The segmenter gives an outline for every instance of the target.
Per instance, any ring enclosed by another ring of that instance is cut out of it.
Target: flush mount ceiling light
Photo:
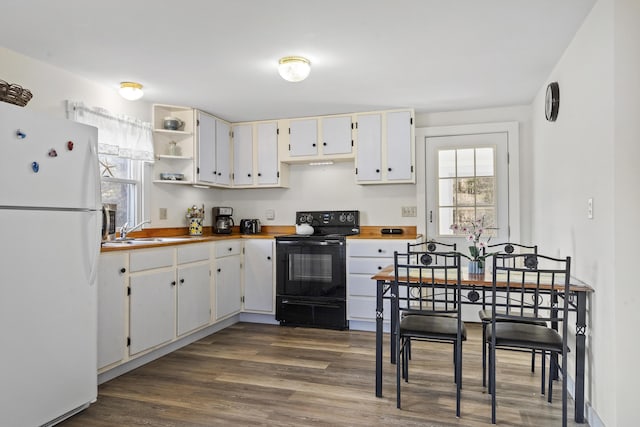
[[[298,82],[307,78],[310,72],[310,61],[304,57],[294,56],[288,56],[280,59],[279,61],[278,70],[281,77],[290,82]]]
[[[140,99],[143,96],[142,85],[138,83],[134,82],[121,82],[119,92],[122,97],[128,100],[133,101]]]

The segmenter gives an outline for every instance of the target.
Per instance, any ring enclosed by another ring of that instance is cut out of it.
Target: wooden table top
[[[487,272],[483,274],[469,274],[466,267],[462,267],[462,273],[461,284],[464,286],[475,286],[485,288],[492,288],[493,284],[493,277],[491,272]],[[382,280],[389,282],[395,280],[394,266],[393,264],[384,268],[370,278],[377,281]],[[570,290],[574,292],[592,292],[595,290],[588,285],[571,278]],[[400,281],[417,282],[419,278],[410,274],[409,278],[405,277],[400,277]],[[505,288],[507,284],[505,279],[501,280],[500,274],[496,283],[497,287]],[[525,283],[523,288],[530,289],[535,289],[535,283]],[[511,288],[521,287],[521,283],[511,282]],[[540,289],[550,289],[551,285],[542,283]],[[439,278],[444,282],[444,277],[440,278],[436,277],[437,282]],[[558,289],[558,283],[556,282],[555,288]]]

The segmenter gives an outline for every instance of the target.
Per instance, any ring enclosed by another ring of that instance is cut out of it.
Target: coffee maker
[[[233,208],[229,207],[212,207],[212,218],[214,218],[213,229],[216,234],[230,234],[234,225],[234,222],[232,218]]]

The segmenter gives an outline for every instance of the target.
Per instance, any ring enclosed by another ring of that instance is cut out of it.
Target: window
[[[115,115],[101,108],[87,108],[83,104],[67,101],[67,117],[98,128],[98,147],[101,177],[102,202],[117,205],[116,225],[120,226],[128,222],[131,226],[140,222],[143,218],[145,201],[143,195],[144,177],[148,175],[149,168],[145,168],[145,162],[152,162],[154,158],[151,124],[129,117],[121,115]]]
[[[123,158],[114,155],[100,154],[99,156],[101,176],[102,202],[116,204],[117,208],[116,225],[121,226],[126,223],[133,225],[139,223],[142,217],[142,172],[143,168],[142,161]]]
[[[471,148],[445,149],[438,150],[438,235],[451,235],[455,233],[449,227],[454,223],[468,223],[484,217],[484,224],[497,224],[496,172],[495,167],[496,148],[492,146]],[[495,236],[495,229],[490,229],[483,233],[487,236]]]

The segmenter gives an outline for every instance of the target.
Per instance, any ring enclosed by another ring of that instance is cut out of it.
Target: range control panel
[[[317,229],[324,230],[330,229],[334,232],[347,234],[359,234],[359,211],[355,210],[347,211],[301,211],[296,213],[296,224],[308,224]]]

